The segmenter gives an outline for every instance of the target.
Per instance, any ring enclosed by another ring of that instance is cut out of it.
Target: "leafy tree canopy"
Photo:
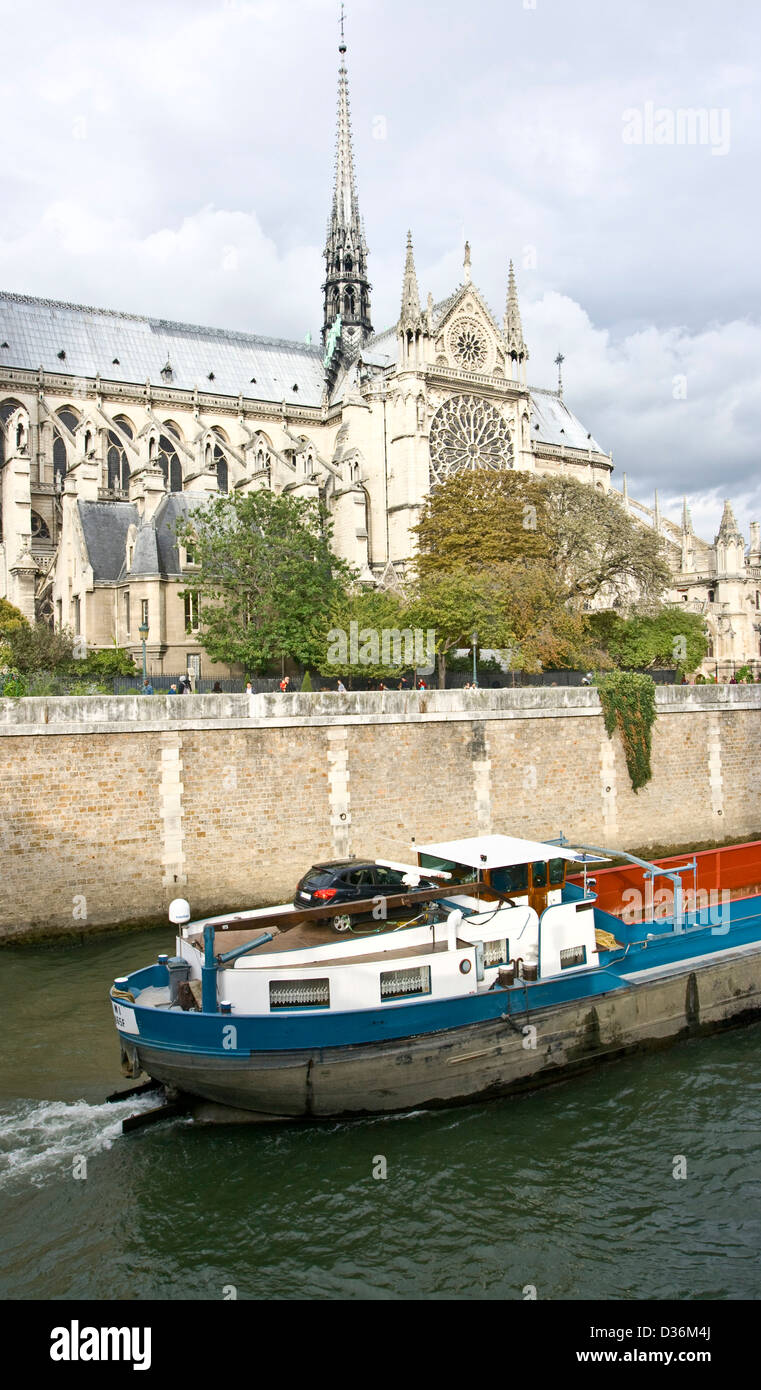
[[[469,646],[475,631],[479,646],[500,650],[510,647],[514,638],[502,575],[493,571],[481,570],[475,573],[460,566],[449,573],[430,572],[419,578],[411,595],[407,612],[408,622],[421,630],[434,632],[433,644],[438,660],[440,687],[445,685],[447,653],[454,648]]]
[[[313,501],[263,489],[246,495],[220,494],[176,528],[178,536],[191,550],[196,567],[185,575],[187,591],[195,592],[200,600],[200,637],[212,660],[241,663],[248,670],[261,672],[284,656],[319,669],[326,650],[325,637],[332,608],[345,589],[350,577],[349,567],[332,553],[330,546],[331,526],[322,506]]]
[[[670,572],[660,536],[633,520],[617,498],[565,477],[548,478],[520,471],[496,472],[458,473],[432,492],[426,500],[416,531],[419,549],[417,568],[420,578],[465,566],[476,571],[499,563],[517,567],[542,562],[554,580],[561,602],[581,603],[603,594],[628,606],[648,606],[656,602],[669,582]]]
[[[72,634],[67,631],[54,631],[44,624],[30,625],[26,623],[6,632],[2,645],[3,660],[5,664],[24,674],[29,674],[44,671],[69,670],[73,664],[74,644]]]
[[[625,669],[667,668],[674,667],[685,673],[694,671],[703,659],[707,650],[707,640],[704,619],[700,615],[682,611],[675,607],[663,607],[656,613],[651,615],[635,614],[627,619],[608,609],[589,615],[590,630],[618,667]]]
[[[320,673],[329,677],[361,677],[371,679],[398,676],[415,663],[410,649],[412,640],[411,635],[405,641],[404,632],[409,623],[409,616],[402,595],[388,590],[355,589],[340,594],[331,611],[326,650],[319,666]]]
[[[4,598],[0,598],[0,641],[2,641],[13,632],[30,626],[23,613]]]

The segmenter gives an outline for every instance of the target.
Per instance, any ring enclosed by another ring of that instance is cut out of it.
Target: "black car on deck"
[[[332,861],[314,864],[300,880],[293,901],[295,908],[308,908],[329,905],[337,909],[334,915],[326,919],[336,932],[348,931],[352,924],[362,919],[365,914],[349,914],[340,912],[341,905],[366,899],[370,900],[413,891],[406,880],[409,876],[407,872],[368,861],[353,859]],[[425,910],[425,904],[418,904],[408,909],[392,909],[393,918],[417,915]],[[433,888],[442,885],[421,877],[417,889]]]

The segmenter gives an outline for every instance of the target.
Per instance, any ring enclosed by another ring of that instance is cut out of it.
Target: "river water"
[[[111,979],[173,947],[168,928],[53,949],[5,949],[0,956],[0,1000],[3,1036],[0,1076],[0,1294],[11,1299],[438,1298],[537,1299],[758,1299],[761,1295],[761,1190],[758,1155],[761,1132],[761,1027],[754,1026],[625,1061],[532,1095],[456,1109],[373,1120],[309,1125],[202,1127],[182,1118],[122,1137],[121,1118],[155,1099],[106,1104],[104,1096],[124,1085],[108,996]]]

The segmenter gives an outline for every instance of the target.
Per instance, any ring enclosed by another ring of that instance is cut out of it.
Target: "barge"
[[[176,931],[175,952],[114,981],[110,996],[126,1076],[145,1074],[177,1097],[219,1108],[221,1118],[272,1120],[360,1116],[455,1104],[536,1088],[616,1057],[761,1017],[761,845],[746,846],[731,888],[707,889],[698,856],[654,863],[600,847],[487,835],[419,846],[405,872],[403,891],[382,901],[370,898],[346,908],[352,924],[337,937],[325,905],[302,910],[289,904],[190,921],[188,904],[178,899],[169,909]],[[613,856],[625,860],[625,870],[600,867]]]

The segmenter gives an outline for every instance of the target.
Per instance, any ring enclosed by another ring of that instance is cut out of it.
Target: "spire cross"
[[[558,390],[562,395],[562,378],[561,371],[562,365],[565,359],[562,353],[559,352],[554,360],[558,368]]]
[[[339,46],[339,50],[342,54],[346,51],[346,47],[344,29],[345,12],[344,7],[344,0],[341,0],[340,7],[340,19],[341,41]]]

